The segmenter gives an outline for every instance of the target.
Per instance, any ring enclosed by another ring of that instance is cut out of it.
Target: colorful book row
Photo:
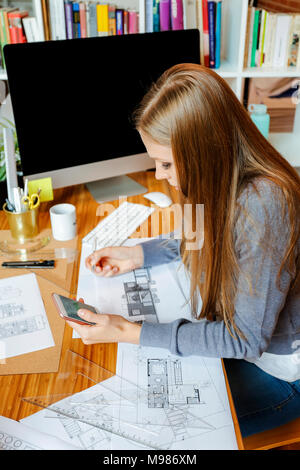
[[[248,8],[247,28],[245,46],[244,67],[281,68],[291,67],[300,68],[300,14],[276,13],[253,7]]]

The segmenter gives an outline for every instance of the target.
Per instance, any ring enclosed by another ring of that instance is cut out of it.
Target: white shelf
[[[242,70],[241,75],[243,77],[300,77],[300,70],[299,68],[295,69],[295,67],[281,68],[277,68],[271,67],[273,68],[256,67],[258,68],[252,67],[254,68],[246,68]]]

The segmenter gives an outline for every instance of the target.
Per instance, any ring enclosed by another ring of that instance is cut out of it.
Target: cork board
[[[56,261],[54,269],[29,269],[0,269],[0,279],[27,274],[31,272],[35,273],[54,340],[55,346],[41,350],[6,359],[0,362],[0,375],[39,373],[57,372],[59,367],[65,326],[65,322],[58,314],[51,296],[53,292],[66,296],[70,296],[69,288],[76,263],[66,259],[60,259]],[[44,249],[46,252],[55,247],[67,246],[72,248],[76,248],[76,239],[69,242],[57,242],[52,239]],[[5,237],[9,231],[0,231],[0,239],[5,239]],[[12,258],[4,258],[3,253],[0,258],[0,262],[12,260]]]

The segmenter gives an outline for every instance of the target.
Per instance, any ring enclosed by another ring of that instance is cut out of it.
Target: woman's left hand
[[[107,343],[124,342],[128,343],[139,344],[141,325],[136,323],[129,322],[120,315],[104,314],[97,314],[85,309],[80,309],[77,313],[82,319],[95,323],[95,325],[81,325],[71,321],[66,321],[80,336],[84,344],[89,345],[99,343]]]

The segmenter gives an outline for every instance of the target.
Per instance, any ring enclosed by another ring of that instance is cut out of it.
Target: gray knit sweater
[[[141,332],[140,345],[165,348],[174,354],[183,356],[192,355],[242,359],[257,359],[265,352],[281,355],[289,355],[295,353],[295,347],[300,344],[300,295],[291,290],[290,285],[293,277],[283,270],[281,277],[281,284],[285,291],[281,291],[276,284],[276,278],[287,244],[289,233],[289,225],[287,215],[282,215],[278,194],[279,189],[269,181],[261,179],[256,181],[257,193],[250,184],[239,198],[240,205],[246,209],[250,217],[245,218],[244,211],[239,211],[234,233],[235,247],[240,268],[235,305],[235,321],[237,326],[243,333],[246,339],[238,338],[234,339],[229,333],[223,321],[209,321],[204,319],[194,322],[183,319],[177,319],[170,323],[152,324],[144,321]],[[160,239],[155,239],[142,244],[144,255],[144,266],[152,266],[171,262],[179,257],[180,241],[174,239],[162,244]],[[268,241],[267,251],[262,245]],[[300,253],[300,238],[297,252]],[[256,287],[251,292],[251,285]]]

